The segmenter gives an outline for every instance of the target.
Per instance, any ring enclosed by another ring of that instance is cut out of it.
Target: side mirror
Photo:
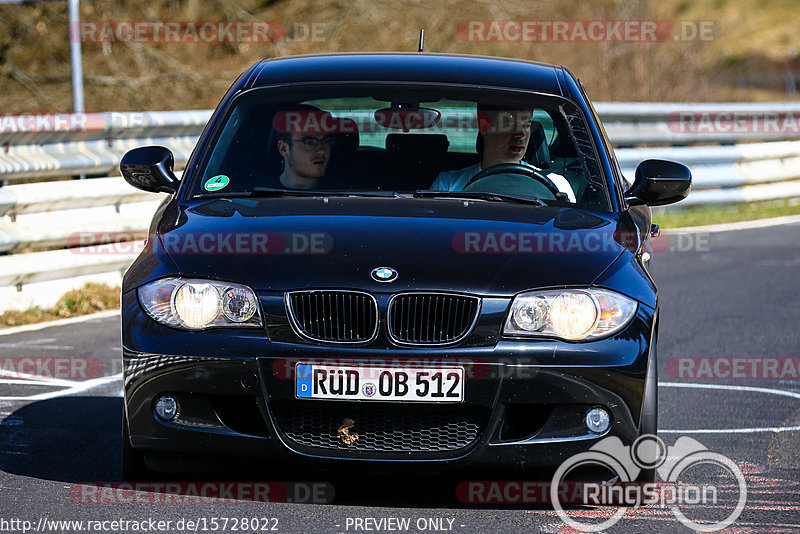
[[[120,164],[120,170],[124,179],[131,185],[139,189],[149,192],[159,192],[176,193],[179,183],[173,171],[174,163],[173,153],[167,148],[162,146],[146,146],[129,150],[123,157]]]
[[[646,204],[650,206],[666,205],[679,201],[687,197],[691,189],[691,171],[685,165],[671,161],[651,159],[641,162],[635,172],[635,180],[632,186],[624,193],[625,199],[629,205],[637,205]]]

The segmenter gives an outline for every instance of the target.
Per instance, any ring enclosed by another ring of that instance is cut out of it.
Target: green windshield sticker
[[[223,175],[218,175],[211,178],[205,182],[204,186],[206,190],[210,191],[214,191],[219,190],[227,186],[230,180],[227,176]]]

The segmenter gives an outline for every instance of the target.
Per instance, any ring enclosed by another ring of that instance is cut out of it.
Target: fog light
[[[587,412],[585,420],[587,428],[594,433],[600,434],[604,432],[609,428],[610,422],[610,417],[607,411],[601,408],[592,408]]]
[[[163,420],[166,421],[172,420],[178,414],[178,404],[175,398],[169,395],[165,395],[158,398],[155,405],[155,412],[158,417]]]

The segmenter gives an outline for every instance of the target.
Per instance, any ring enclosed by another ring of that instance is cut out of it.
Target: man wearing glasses
[[[281,134],[277,142],[278,150],[283,160],[283,170],[278,179],[283,187],[294,189],[309,189],[314,187],[325,174],[330,160],[333,138],[329,135],[321,135],[310,133]]]
[[[313,106],[298,103],[290,109],[279,112],[273,120],[273,127],[277,135],[277,148],[282,160],[282,167],[279,181],[281,186],[292,189],[310,189],[315,187],[326,173],[331,156],[331,151],[338,124],[331,114]]]

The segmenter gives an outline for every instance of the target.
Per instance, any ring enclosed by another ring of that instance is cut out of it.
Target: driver
[[[511,110],[485,107],[479,105],[478,110],[479,134],[483,140],[482,161],[459,170],[444,171],[439,174],[430,187],[431,190],[450,191],[462,191],[469,180],[482,170],[495,165],[510,163],[526,165],[541,170],[521,160],[527,149],[531,134],[531,110]],[[551,173],[546,175],[560,191],[566,194],[570,202],[575,202],[575,195],[568,181],[561,175]]]

